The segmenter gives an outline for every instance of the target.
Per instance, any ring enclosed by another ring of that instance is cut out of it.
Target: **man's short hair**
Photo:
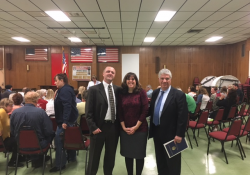
[[[25,101],[25,103],[37,103],[37,102],[39,98],[39,94],[37,92],[33,92],[29,91],[31,92],[27,92],[24,97]]]
[[[236,83],[232,84],[237,87],[238,87],[240,86]]]
[[[42,90],[37,90],[36,93],[38,93],[40,98],[43,97],[44,94]]]
[[[74,89],[75,96],[78,95],[79,91],[76,89]]]
[[[146,87],[150,88],[151,89],[152,89],[151,85],[147,85]]]
[[[11,89],[12,87],[12,85],[5,85],[5,89]]]
[[[172,78],[172,74],[170,70],[166,69],[161,69],[158,74],[158,78],[161,78],[159,77],[163,74],[169,75],[170,78]]]
[[[81,94],[82,100],[83,98],[86,102],[88,94],[88,90],[87,90],[83,91],[83,93]]]

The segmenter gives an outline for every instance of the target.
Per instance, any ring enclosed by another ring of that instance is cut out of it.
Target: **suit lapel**
[[[102,96],[107,104],[108,104],[106,93],[104,87],[103,83],[101,83],[99,87],[99,91]]]
[[[161,114],[163,114],[169,104],[173,97],[174,93],[173,94],[173,89],[172,86],[166,100]]]

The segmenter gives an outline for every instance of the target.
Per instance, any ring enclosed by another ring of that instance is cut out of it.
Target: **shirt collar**
[[[160,92],[162,92],[166,93],[170,91],[171,89],[171,84],[168,89],[164,91],[161,89],[160,88]]]
[[[113,87],[112,82],[109,84],[104,81],[103,82],[104,88],[108,88],[108,87],[110,84],[112,88],[112,85]]]

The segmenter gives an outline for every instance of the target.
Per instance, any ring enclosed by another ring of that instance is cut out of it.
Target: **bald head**
[[[35,92],[28,92],[26,93],[24,99],[25,97],[25,103],[28,103],[36,105],[39,98],[39,94]]]

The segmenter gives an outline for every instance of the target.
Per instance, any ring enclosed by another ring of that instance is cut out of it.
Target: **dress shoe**
[[[60,168],[59,168],[55,166],[56,167],[51,168],[49,172],[55,172],[60,171]],[[65,165],[61,167],[61,170],[65,169]]]

